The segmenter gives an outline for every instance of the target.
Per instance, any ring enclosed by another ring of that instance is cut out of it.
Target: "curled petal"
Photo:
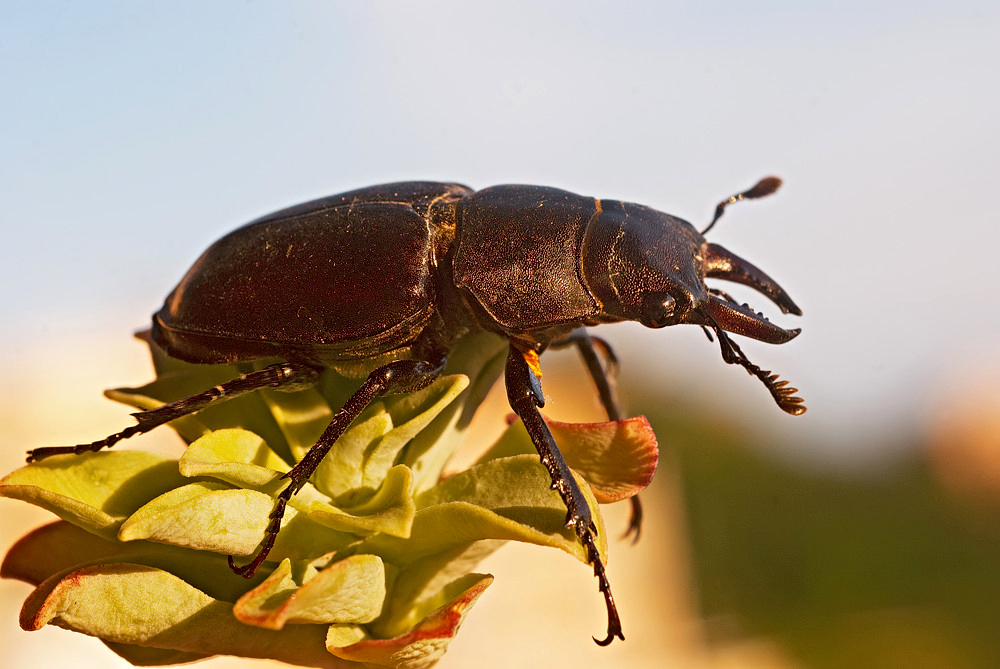
[[[616,502],[637,494],[651,482],[658,462],[658,443],[647,419],[643,416],[600,423],[569,423],[545,419],[568,465],[589,483],[599,504]],[[480,459],[480,463],[509,455],[535,453],[534,447],[521,421],[511,414],[508,429],[493,446]]]

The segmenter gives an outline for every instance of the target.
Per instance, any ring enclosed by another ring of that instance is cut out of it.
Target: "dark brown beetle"
[[[799,331],[780,328],[719,290],[705,287],[704,278],[720,278],[748,285],[767,296],[785,313],[802,313],[778,283],[748,262],[708,241],[686,221],[640,205],[585,197],[554,188],[510,184],[474,191],[459,184],[404,182],[361,189],[295,206],[256,220],[218,240],[196,262],[153,318],[152,339],[171,356],[192,363],[223,363],[274,357],[284,360],[188,398],[135,414],[138,424],[92,444],[34,449],[28,461],[56,454],[96,451],[219,401],[267,387],[291,389],[314,384],[323,368],[363,360],[370,373],[304,458],[285,475],[290,483],[279,495],[259,552],[249,564],[233,570],[248,577],[261,566],[274,543],[287,502],[305,483],[339,437],[371,401],[381,395],[410,392],[428,385],[441,374],[453,344],[472,330],[489,330],[510,341],[505,377],[510,406],[521,417],[568,511],[567,520],[585,547],[607,605],[609,623],[604,645],[624,636],[597,545],[590,510],[538,410],[544,403],[536,357],[549,346],[576,345],[583,354],[611,419],[620,417],[608,377],[594,346],[614,358],[604,343],[590,338],[581,327],[632,319],[654,328],[684,323],[699,325],[717,335],[725,362],[741,365],[763,382],[782,409],[796,415],[806,410],[792,387],[748,361],[727,331],[774,344],[789,342]],[[718,205],[712,226],[730,202],[771,194],[781,182],[772,177]],[[638,534],[639,508],[635,503],[631,530]]]

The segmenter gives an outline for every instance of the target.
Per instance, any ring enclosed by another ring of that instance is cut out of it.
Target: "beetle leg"
[[[286,506],[290,500],[306,483],[337,440],[372,401],[383,395],[413,392],[425,387],[437,379],[444,367],[445,361],[443,356],[438,363],[409,360],[397,360],[384,365],[371,372],[365,381],[336,413],[317,441],[297,464],[281,478],[289,480],[289,484],[279,494],[259,549],[251,562],[243,566],[237,566],[232,556],[229,556],[229,566],[236,573],[246,578],[252,577],[266,559],[277,537]]]
[[[564,337],[550,344],[554,348],[562,348],[574,345],[580,354],[597,389],[602,407],[604,408],[609,420],[614,421],[621,420],[623,416],[617,399],[617,387],[618,359],[607,340],[591,335],[586,328],[581,327],[574,330]],[[597,349],[604,358],[602,362]]]
[[[623,416],[617,397],[617,377],[619,366],[617,357],[613,349],[605,339],[591,335],[586,328],[580,327],[552,345],[557,348],[572,345],[576,346],[597,389],[603,407],[609,420],[614,421],[622,420]],[[638,494],[628,498],[631,506],[629,523],[623,538],[632,538],[632,544],[640,539],[643,514],[641,501]]]
[[[103,439],[87,444],[59,447],[42,447],[28,451],[27,462],[31,463],[58,454],[79,454],[98,451],[112,446],[119,441],[146,432],[180,417],[195,413],[209,406],[268,387],[283,390],[294,390],[313,385],[319,377],[319,371],[311,366],[299,363],[281,362],[241,376],[197,394],[148,410],[132,413],[138,423]]]
[[[534,355],[534,351],[522,352],[512,345],[509,350],[505,373],[508,399],[511,407],[522,420],[540,456],[541,462],[549,472],[552,482],[551,487],[559,493],[568,510],[566,524],[572,527],[585,548],[606,603],[608,618],[608,633],[606,639],[594,641],[602,646],[607,645],[616,637],[624,640],[621,624],[604,565],[600,557],[595,538],[596,528],[591,518],[591,510],[562,455],[550,431],[539,413],[538,408],[545,405],[539,377],[532,369],[532,362],[527,358]]]

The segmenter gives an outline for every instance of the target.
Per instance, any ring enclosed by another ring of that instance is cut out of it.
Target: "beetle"
[[[654,328],[691,323],[716,336],[725,362],[740,365],[763,382],[781,409],[796,415],[806,410],[795,389],[750,362],[727,332],[774,344],[786,343],[800,332],[779,327],[723,291],[705,286],[706,277],[742,283],[766,295],[783,313],[802,314],[787,293],[762,270],[703,237],[731,202],[770,195],[781,181],[772,176],[718,204],[712,222],[701,233],[685,220],[638,204],[582,196],[555,188],[525,185],[500,185],[476,191],[456,183],[402,182],[363,188],[297,205],[259,218],[221,238],[203,253],[153,316],[151,337],[169,356],[195,364],[232,363],[277,356],[278,362],[192,396],[135,414],[137,424],[92,444],[37,448],[28,453],[28,462],[57,454],[96,451],[217,402],[264,388],[291,390],[315,384],[323,368],[362,364],[367,376],[301,461],[285,475],[290,483],[279,493],[259,550],[248,565],[230,567],[247,578],[261,566],[273,546],[287,502],[297,493],[351,422],[378,396],[420,390],[442,374],[451,347],[465,334],[486,329],[509,341],[505,378],[509,405],[522,420],[567,510],[566,522],[584,546],[607,605],[608,631],[600,646],[625,637],[599,552],[591,511],[538,410],[544,403],[537,357],[549,347],[578,346],[612,420],[621,417],[613,393],[613,356],[606,344],[587,335],[584,327],[629,320]],[[638,534],[640,506],[634,504],[631,530]]]

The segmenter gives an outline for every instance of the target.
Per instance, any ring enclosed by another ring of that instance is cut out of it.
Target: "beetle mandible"
[[[703,237],[731,202],[770,195],[781,183],[772,176],[720,203],[709,226],[700,232],[684,220],[641,205],[586,197],[550,187],[506,184],[477,191],[452,183],[402,182],[364,188],[294,206],[253,221],[216,241],[195,263],[153,317],[152,338],[168,355],[192,363],[230,363],[274,356],[282,361],[184,399],[134,414],[137,424],[97,442],[67,447],[42,447],[29,452],[28,462],[57,454],[96,451],[214,403],[264,388],[294,389],[314,384],[323,368],[363,360],[370,372],[303,459],[284,476],[290,481],[277,497],[268,528],[255,557],[244,567],[229,561],[233,571],[249,578],[262,565],[275,541],[287,502],[300,490],[349,424],[378,396],[420,390],[442,374],[451,347],[465,334],[482,329],[498,334],[509,342],[505,379],[509,404],[524,424],[567,509],[566,522],[585,547],[607,606],[608,630],[602,646],[624,636],[597,544],[591,511],[538,410],[544,403],[537,360],[546,348],[574,344],[580,349],[611,419],[620,418],[610,376],[598,358],[598,348],[613,362],[609,347],[587,335],[583,327],[632,319],[654,329],[686,322],[716,334],[725,362],[740,365],[763,382],[781,409],[796,415],[806,410],[795,390],[749,361],[727,332],[774,344],[786,343],[800,332],[779,327],[722,291],[705,286],[705,277],[742,283],[766,295],[783,313],[802,314],[786,292],[762,270]],[[639,508],[635,502],[631,530],[638,534]]]

